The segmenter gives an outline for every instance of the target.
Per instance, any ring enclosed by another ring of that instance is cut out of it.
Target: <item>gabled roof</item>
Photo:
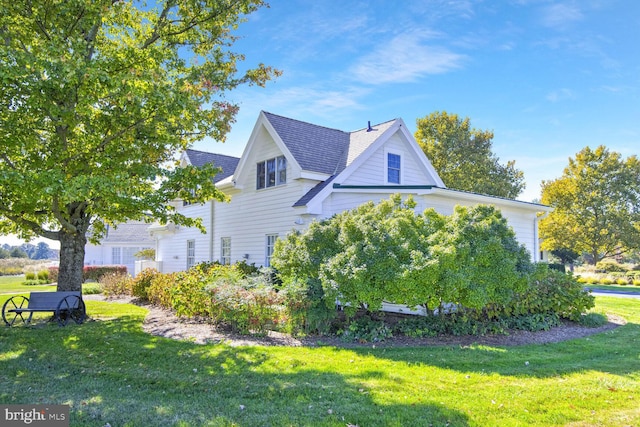
[[[263,112],[285,145],[303,170],[328,174],[332,174],[344,168],[346,163],[346,153],[349,147],[350,133],[339,130],[324,127],[277,115],[267,112]]]
[[[186,149],[186,155],[190,163],[194,166],[199,167],[211,163],[223,170],[214,177],[214,182],[218,182],[234,174],[234,172],[240,160],[240,159],[236,157],[190,149]]]
[[[101,243],[130,243],[151,244],[155,241],[149,234],[148,230],[149,224],[145,222],[132,220],[118,224],[114,227],[107,226],[107,232]]]

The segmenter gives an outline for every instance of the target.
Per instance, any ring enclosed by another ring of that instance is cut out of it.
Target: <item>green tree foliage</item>
[[[417,120],[417,129],[415,136],[417,141],[446,185],[450,188],[512,199],[516,198],[525,187],[523,172],[515,168],[515,161],[508,161],[506,165],[499,164],[499,159],[491,150],[494,135],[492,131],[471,128],[469,117],[462,119],[456,114],[449,114],[445,111],[432,113],[425,117]]]
[[[580,151],[575,158],[569,158],[569,164],[564,170],[562,177],[542,183],[542,203],[554,206],[554,211],[540,221],[540,232],[543,239],[542,248],[548,250],[569,249],[579,253],[587,253],[594,264],[606,257],[640,248],[640,162],[635,155],[623,159],[619,153],[611,152],[603,145],[593,150],[589,146]]]
[[[214,166],[176,168],[175,155],[206,136],[223,141],[235,117],[237,106],[226,100],[226,93],[243,84],[262,84],[279,73],[263,65],[240,73],[236,66],[243,56],[230,50],[235,38],[232,33],[243,17],[262,6],[263,0],[159,0],[147,6],[139,2],[104,0],[56,0],[48,1],[0,0],[0,147],[0,233],[15,233],[27,239],[37,235],[60,241],[60,263],[59,290],[80,290],[84,252],[89,226],[92,242],[101,239],[107,225],[123,222],[129,219],[152,220],[201,227],[200,221],[179,215],[166,202],[179,198],[192,202],[226,198],[214,186],[211,178],[218,171]]]
[[[470,308],[480,308],[489,303],[505,303],[526,285],[531,266],[527,252],[517,241],[506,221],[495,208],[486,206],[457,207],[452,216],[443,216],[430,209],[421,214],[414,213],[415,202],[410,198],[403,202],[398,194],[376,205],[370,202],[320,222],[312,223],[306,233],[293,233],[277,242],[271,263],[279,272],[285,284],[305,282],[320,285],[326,305],[333,305],[337,299],[351,311],[363,306],[373,311],[380,309],[384,301],[434,309],[446,302],[457,303]]]

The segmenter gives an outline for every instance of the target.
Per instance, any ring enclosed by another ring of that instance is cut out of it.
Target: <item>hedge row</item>
[[[99,266],[83,266],[83,281],[99,281],[104,275],[111,274],[127,274],[127,267],[123,265],[103,265]],[[49,274],[49,278],[51,282],[57,282],[58,278],[59,271],[59,267],[48,267]]]

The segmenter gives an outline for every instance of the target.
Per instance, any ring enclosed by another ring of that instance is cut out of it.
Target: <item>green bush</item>
[[[172,308],[171,297],[171,288],[175,285],[178,275],[177,273],[168,273],[163,274],[159,273],[152,278],[150,285],[147,289],[148,300],[153,304],[168,308]]]
[[[25,279],[28,281],[32,281],[36,280],[36,273],[34,272],[26,272],[25,275]]]
[[[602,314],[598,313],[592,313],[594,312],[582,315],[578,321],[581,325],[589,327],[598,327],[606,324],[608,320],[606,316]]]
[[[48,283],[49,281],[49,274],[48,270],[40,270],[39,272],[38,270],[37,276],[39,280],[42,280]]]
[[[154,269],[148,268],[141,271],[133,280],[131,291],[132,296],[139,298],[144,301],[148,301],[149,299],[147,291],[151,284],[153,279],[160,273]]]
[[[211,294],[211,316],[216,324],[228,325],[236,332],[245,334],[252,333],[265,333],[267,329],[274,329],[283,322],[283,316],[284,308],[277,292],[272,288],[263,275],[257,275],[244,278],[235,283],[219,278],[207,286],[206,290]]]
[[[338,335],[348,341],[353,341],[363,343],[373,342],[373,343],[382,341],[393,336],[393,330],[382,320],[375,320],[368,316],[362,316],[354,319],[349,322],[344,329],[338,331]]]
[[[633,282],[632,282],[634,286],[640,286],[640,279],[633,279]]]
[[[605,260],[607,261],[601,261],[596,264],[596,270],[600,272],[606,273],[619,272],[624,272],[628,270],[622,265],[614,261]]]
[[[37,279],[29,279],[22,282],[22,285],[29,286],[42,285],[47,284],[47,281],[45,281]]]
[[[599,282],[600,284],[605,285],[610,285],[614,283],[614,281],[612,278],[606,277],[604,277],[599,280]]]
[[[490,206],[456,207],[452,216],[443,216],[430,209],[421,214],[415,214],[415,203],[410,196],[403,202],[399,194],[377,204],[367,203],[323,221],[313,223],[305,233],[293,233],[276,243],[272,262],[284,283],[321,283],[323,294],[318,296],[330,308],[339,300],[348,315],[353,315],[361,306],[373,311],[381,309],[383,300],[410,306],[423,305],[434,311],[443,302],[454,302],[467,307],[481,308],[490,302],[503,303],[509,301],[518,290],[526,286],[526,278],[532,268],[527,252],[518,242],[513,231],[497,209]]]
[[[618,285],[624,286],[630,284],[629,279],[620,277],[622,278],[620,278],[616,279],[615,283]]]
[[[100,284],[92,282],[93,283],[88,283],[82,284],[82,291],[83,295],[87,295],[98,294],[102,293],[102,288]]]
[[[561,318],[578,321],[583,313],[595,305],[595,298],[586,291],[578,281],[571,275],[564,274],[549,269],[543,264],[538,264],[525,292],[518,294],[511,304],[507,304],[503,308],[497,307],[496,312],[499,317],[503,317],[536,314],[554,314]]]

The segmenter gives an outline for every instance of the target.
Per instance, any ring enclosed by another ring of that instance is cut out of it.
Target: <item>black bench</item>
[[[24,324],[29,324],[34,312],[53,312],[53,320],[57,320],[60,326],[66,326],[70,320],[74,320],[77,324],[81,324],[86,318],[86,308],[80,291],[62,291],[60,292],[31,292],[29,298],[22,296],[15,296],[6,301],[2,308],[2,318],[7,326],[13,326],[17,319],[20,318]],[[28,316],[24,315],[28,312]]]

